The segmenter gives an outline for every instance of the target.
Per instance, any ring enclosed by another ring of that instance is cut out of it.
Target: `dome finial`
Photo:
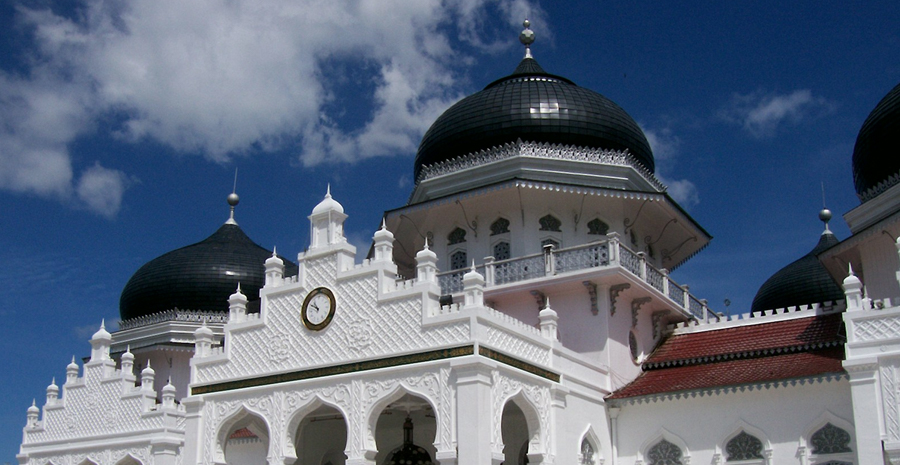
[[[525,46],[525,58],[533,58],[531,53],[530,46],[535,40],[535,36],[534,32],[530,28],[530,21],[526,18],[523,22],[524,30],[520,33],[519,38],[520,42]]]
[[[230,216],[226,223],[229,224],[238,225],[234,218],[234,214],[235,208],[238,204],[240,199],[236,192],[237,170],[236,167],[232,193],[227,196],[227,202],[230,206]]]
[[[819,218],[824,224],[825,229],[822,234],[832,234],[829,228],[828,224],[832,216],[832,212],[826,207],[825,196],[824,182],[822,182],[822,187],[823,209],[819,213]]]

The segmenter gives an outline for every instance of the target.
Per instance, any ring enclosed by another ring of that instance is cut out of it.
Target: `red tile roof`
[[[665,393],[776,381],[814,376],[831,373],[842,373],[843,345],[840,314],[777,321],[768,323],[676,335],[665,340],[644,363],[644,372],[632,382],[612,394],[608,399],[617,399]]]
[[[233,432],[227,439],[250,438],[255,438],[257,437],[253,432],[246,428],[242,428]]]
[[[651,354],[645,363],[649,365],[668,365],[689,360],[732,354],[755,352],[769,352],[781,349],[803,350],[805,348],[818,348],[830,346],[843,342],[843,337],[839,335],[842,322],[841,313],[765,323],[671,336]]]

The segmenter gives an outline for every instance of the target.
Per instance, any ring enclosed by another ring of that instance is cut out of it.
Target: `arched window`
[[[503,241],[496,243],[493,247],[493,257],[497,260],[506,260],[511,258],[511,253],[510,246],[509,242]]]
[[[580,465],[595,465],[594,456],[595,452],[593,447],[586,437],[584,438],[581,444],[581,460]]]
[[[459,250],[453,253],[452,252],[450,259],[451,269],[461,269],[467,266],[467,252],[463,250]]]
[[[588,231],[588,235],[606,235],[609,230],[609,226],[604,222],[598,218],[595,218],[587,223]]]
[[[501,217],[492,223],[490,227],[491,233],[492,236],[507,233],[509,233],[509,228],[510,222],[506,219]]]
[[[650,448],[647,455],[648,461],[648,465],[682,465],[682,451],[674,444],[664,439],[663,439]]]
[[[829,423],[815,432],[811,437],[812,454],[830,454],[852,452],[849,446],[851,438],[848,432]]]
[[[549,214],[539,219],[540,227],[540,231],[548,231],[561,232],[561,221],[553,216]]]
[[[629,331],[629,349],[633,360],[636,364],[640,361],[640,350],[637,339],[635,335],[634,331]]]
[[[726,443],[727,461],[738,461],[758,459],[763,459],[762,451],[763,447],[762,442],[754,436],[743,431]]]
[[[466,242],[466,231],[458,227],[449,233],[448,238],[448,245],[458,244]]]

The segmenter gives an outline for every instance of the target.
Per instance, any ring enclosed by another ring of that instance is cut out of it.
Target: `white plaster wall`
[[[843,379],[822,383],[818,382],[786,387],[756,388],[735,393],[717,394],[656,401],[634,405],[623,405],[618,418],[618,438],[619,464],[633,464],[644,447],[653,446],[659,433],[664,429],[682,440],[689,450],[691,464],[711,464],[716,447],[724,448],[726,439],[734,433],[743,421],[762,432],[773,445],[773,464],[798,463],[797,453],[801,438],[827,411],[850,423],[853,419],[849,381]],[[855,451],[855,441],[850,445]]]
[[[243,438],[243,439],[228,440],[225,451],[226,461],[228,465],[266,465],[267,445],[258,438]]]
[[[900,261],[895,244],[888,235],[880,234],[861,244],[859,251],[863,266],[862,279],[869,297],[875,299],[900,297],[900,284],[897,280],[896,273],[900,266]]]

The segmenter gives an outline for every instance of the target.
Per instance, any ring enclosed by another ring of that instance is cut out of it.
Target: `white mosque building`
[[[610,465],[737,464],[900,464],[900,85],[891,90],[864,122],[853,155],[853,176],[861,204],[843,216],[853,235],[840,242],[828,229],[829,211],[819,213],[826,228],[810,253],[782,269],[763,285],[745,318],[723,317],[667,275],[706,246],[712,237],[671,198],[654,174],[654,158],[643,132],[623,109],[599,94],[542,69],[527,47],[535,40],[527,24],[521,36],[527,54],[514,72],[450,107],[426,132],[415,159],[416,184],[407,204],[387,213],[362,264],[341,230],[347,214],[330,192],[309,214],[311,243],[294,261],[255,245],[235,222],[236,195],[228,196],[232,217],[206,240],[162,255],[140,268],[122,291],[119,330],[111,334],[101,327],[91,339],[90,358],[68,365],[66,379],[47,386],[46,399],[28,408],[18,460],[21,465],[203,465],[574,464]]]

